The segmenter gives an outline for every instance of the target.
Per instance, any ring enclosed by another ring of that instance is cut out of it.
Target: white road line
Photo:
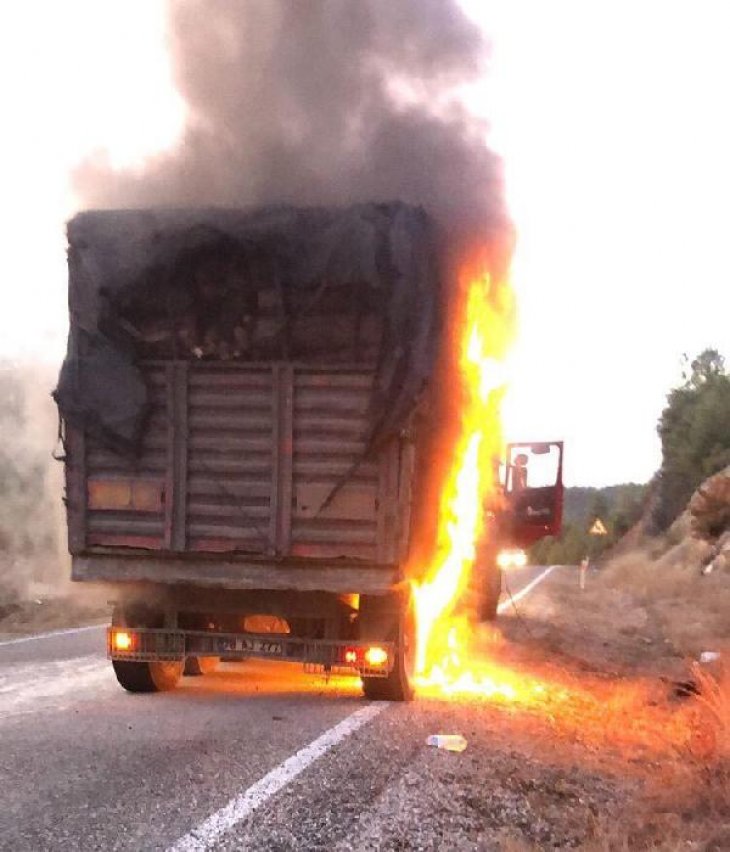
[[[104,627],[105,623],[100,623],[83,627],[62,629],[54,631],[15,638],[8,640],[4,640],[0,641],[0,647],[30,642],[30,641],[41,640],[61,636],[86,632]]]
[[[190,852],[210,849],[224,833],[243,820],[333,747],[370,721],[388,706],[388,702],[376,702],[368,705],[350,715],[279,765],[245,791],[232,799],[224,806],[175,843],[167,852]]]
[[[525,596],[536,586],[541,582],[558,566],[556,565],[552,565],[531,581],[529,584],[506,600],[499,604],[496,612],[501,613],[510,608],[513,602],[516,602]]]
[[[167,852],[201,852],[212,848],[223,835],[247,817],[333,747],[374,718],[388,706],[388,702],[376,702],[368,705],[352,714],[280,764],[246,790],[232,799],[222,808],[210,816],[169,848]],[[516,601],[526,595],[549,575],[557,566],[549,567],[511,598]],[[507,600],[498,607],[500,612],[510,606],[513,601]]]

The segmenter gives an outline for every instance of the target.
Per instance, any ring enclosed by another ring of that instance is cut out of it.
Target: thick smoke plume
[[[112,207],[201,204],[241,206],[273,203],[330,204],[397,199],[424,205],[449,232],[485,237],[506,232],[499,162],[484,144],[485,127],[469,115],[456,98],[459,89],[482,72],[486,49],[479,32],[452,0],[172,0],[169,6],[170,48],[176,82],[189,110],[183,139],[175,151],[149,162],[140,173],[116,173],[99,160],[85,163],[76,174],[76,187],[86,206]]]
[[[487,49],[480,32],[453,0],[171,0],[169,7],[169,42],[174,79],[188,111],[182,138],[174,150],[149,161],[137,172],[117,172],[100,159],[85,162],[76,172],[76,192],[88,207],[136,207],[178,205],[335,205],[398,200],[422,205],[438,222],[447,238],[447,278],[455,284],[453,261],[460,263],[477,247],[486,251],[498,281],[503,276],[511,248],[511,230],[504,204],[501,163],[485,144],[487,127],[467,111],[461,98],[466,87],[484,73]],[[442,389],[441,414],[431,416],[435,436],[432,457],[448,461],[457,418]],[[443,473],[441,464],[430,466],[429,483],[421,483],[423,518],[416,521],[421,529],[433,531]],[[447,374],[437,376],[433,386],[448,389],[454,383]],[[429,535],[422,536],[424,554],[433,550]]]

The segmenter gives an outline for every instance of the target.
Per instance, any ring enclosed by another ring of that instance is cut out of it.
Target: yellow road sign
[[[593,523],[589,531],[589,534],[594,535],[607,535],[608,532],[606,527],[600,518],[596,518]]]

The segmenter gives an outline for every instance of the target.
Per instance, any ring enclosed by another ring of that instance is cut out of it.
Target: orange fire
[[[459,427],[452,455],[452,461],[440,496],[436,555],[424,578],[413,586],[416,615],[416,665],[417,681],[420,688],[437,687],[443,692],[461,691],[500,694],[506,698],[512,697],[516,687],[504,682],[496,684],[492,678],[480,677],[470,669],[467,661],[471,632],[467,619],[457,614],[457,606],[463,599],[476,558],[476,548],[484,529],[485,506],[498,487],[496,461],[502,450],[500,405],[504,390],[503,361],[512,335],[514,308],[512,294],[508,284],[491,278],[485,260],[480,258],[477,264],[464,269],[459,281],[461,300],[456,326],[456,369],[461,386]]]

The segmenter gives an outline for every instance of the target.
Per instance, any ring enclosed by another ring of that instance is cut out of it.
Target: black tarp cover
[[[370,444],[396,431],[407,417],[431,372],[438,330],[439,276],[434,226],[422,209],[396,202],[384,204],[362,204],[345,208],[185,209],[106,210],[79,212],[68,224],[69,303],[70,325],[67,354],[60,373],[55,398],[64,419],[122,452],[135,452],[142,434],[147,406],[147,392],[142,374],[136,365],[141,353],[125,330],[124,318],[133,306],[165,304],[170,312],[185,310],[185,269],[199,254],[233,253],[246,265],[246,258],[264,259],[280,293],[291,296],[291,304],[300,304],[303,293],[315,299],[323,285],[345,289],[381,315],[382,331],[375,361],[376,379],[370,412]],[[243,276],[237,278],[241,298],[247,298],[246,289],[260,286],[260,279]],[[326,352],[317,355],[317,363],[326,362],[327,321],[321,325]]]

